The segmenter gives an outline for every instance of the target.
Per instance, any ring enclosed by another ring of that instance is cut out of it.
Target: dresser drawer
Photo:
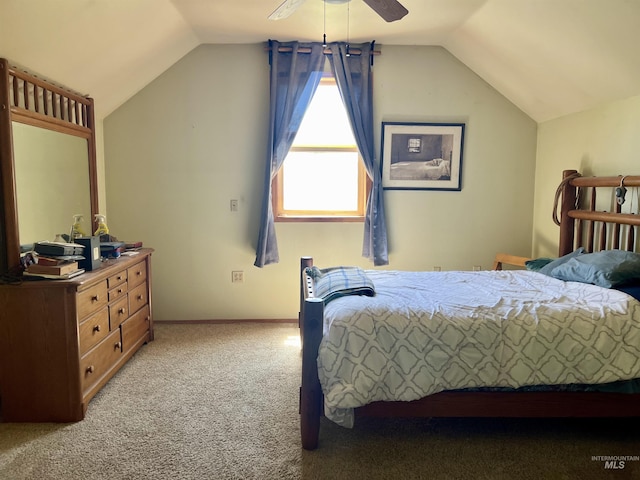
[[[131,348],[134,344],[149,332],[150,324],[150,312],[149,305],[145,305],[142,309],[137,312],[124,322],[121,327],[122,329],[123,349],[126,351]]]
[[[123,321],[127,319],[129,315],[128,304],[128,299],[126,295],[113,304],[109,305],[109,313],[110,329],[113,330],[117,328]]]
[[[101,379],[122,356],[122,346],[120,329],[116,329],[103,341],[81,358],[80,368],[82,391],[85,392]]]
[[[126,294],[128,289],[127,287],[127,283],[125,282],[108,291],[108,298],[109,302],[112,302]]]
[[[130,290],[128,297],[129,301],[129,314],[132,314],[148,303],[147,285],[148,284],[144,283]]]
[[[143,261],[127,269],[127,273],[129,288],[131,288],[142,283],[146,280],[147,276],[146,262]]]
[[[127,281],[127,270],[122,270],[116,274],[111,276],[107,279],[108,287],[110,289]]]
[[[106,281],[103,281],[77,294],[77,305],[78,319],[81,320],[103,307],[107,305],[108,301],[107,289],[107,285]]]
[[[80,354],[83,355],[103,339],[109,334],[109,312],[107,308],[103,308],[97,313],[85,320],[79,325],[80,347]]]

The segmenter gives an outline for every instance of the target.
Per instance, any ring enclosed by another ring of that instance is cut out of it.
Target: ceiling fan
[[[408,10],[396,0],[362,0],[387,22],[391,22],[399,20],[408,14]],[[303,4],[306,0],[285,0],[268,18],[272,20],[278,20],[283,19],[291,15],[299,6]],[[351,0],[322,0],[327,3],[338,4],[348,3]]]

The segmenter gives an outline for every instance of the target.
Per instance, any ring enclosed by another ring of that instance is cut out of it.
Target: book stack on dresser
[[[67,279],[72,278],[85,272],[85,270],[80,268],[79,267],[78,261],[69,260],[51,257],[47,257],[37,256],[37,263],[32,264],[27,267],[24,273],[27,276],[33,276],[51,279]]]
[[[84,259],[84,246],[79,244],[72,243],[50,242],[37,242],[34,247],[35,254],[33,258],[35,262],[27,266],[23,274],[28,277],[37,277],[49,279],[69,279],[77,276],[85,272],[85,269],[79,267],[79,260]]]

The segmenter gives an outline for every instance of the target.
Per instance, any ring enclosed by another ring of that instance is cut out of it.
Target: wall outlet
[[[442,271],[441,270],[441,267],[439,266],[434,266],[433,269],[433,271],[438,272]]]
[[[244,280],[244,275],[243,271],[232,271],[232,283],[242,283]]]
[[[237,212],[238,210],[238,200],[236,199],[231,199],[230,202],[230,211],[233,212]]]
[[[473,271],[481,271],[481,266],[479,265],[474,265],[473,267]]]

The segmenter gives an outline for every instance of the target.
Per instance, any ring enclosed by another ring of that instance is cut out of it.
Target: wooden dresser
[[[139,254],[106,261],[102,267],[69,280],[45,280],[25,281],[18,285],[0,285],[0,413],[3,422],[67,422],[83,420],[90,400],[144,343],[153,340],[153,325],[151,309],[151,249],[142,249]]]

